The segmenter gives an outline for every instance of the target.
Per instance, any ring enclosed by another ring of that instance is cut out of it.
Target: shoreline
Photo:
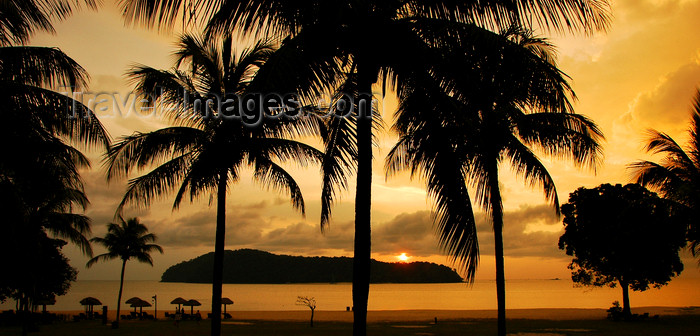
[[[496,319],[498,310],[492,309],[488,310],[368,310],[368,322],[374,323],[381,322],[409,322],[432,321],[436,318],[442,321],[484,319]],[[544,320],[604,320],[607,315],[606,309],[596,308],[536,308],[532,309],[507,309],[507,319]],[[232,319],[224,320],[224,323],[236,321],[278,321],[291,322],[308,321],[311,310],[264,311],[239,311],[228,309],[227,312],[232,315]],[[659,315],[659,316],[700,315],[700,306],[677,307],[651,306],[649,307],[632,307],[632,313],[639,314],[649,313],[650,316]],[[337,322],[353,322],[353,311],[338,311],[316,310],[314,316],[314,321]],[[55,311],[49,310],[49,313],[72,316],[84,312],[83,310]],[[166,320],[164,313],[174,314],[174,310],[170,309],[158,310],[158,320]],[[109,310],[107,315],[110,320],[115,319],[117,313],[113,310]],[[200,313],[205,318],[210,311],[199,309]],[[133,309],[123,309],[121,315],[127,314]],[[150,308],[143,311],[151,315],[155,312]],[[95,312],[102,312],[96,307]]]

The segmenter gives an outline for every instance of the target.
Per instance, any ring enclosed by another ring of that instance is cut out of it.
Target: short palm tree
[[[666,157],[659,163],[651,161],[639,161],[630,165],[637,183],[650,187],[660,192],[664,197],[680,204],[687,210],[690,216],[687,239],[690,243],[690,249],[694,256],[700,256],[700,226],[698,222],[700,218],[700,89],[695,95],[689,131],[689,140],[685,149],[667,134],[654,130],[649,130],[650,138],[645,150],[657,154],[662,154]]]
[[[304,213],[305,207],[301,191],[293,177],[276,162],[292,161],[303,165],[321,160],[322,153],[310,146],[288,138],[296,135],[316,132],[313,123],[303,119],[281,117],[266,119],[256,127],[248,126],[243,118],[230,118],[218,113],[215,106],[224,98],[234,96],[243,97],[250,93],[264,93],[269,91],[249,90],[257,71],[274,51],[270,45],[260,42],[238,54],[233,51],[231,37],[224,38],[221,47],[191,35],[185,35],[180,39],[177,65],[185,69],[160,70],[145,66],[137,66],[127,74],[137,82],[136,90],[153,96],[163,106],[169,109],[168,114],[176,125],[147,133],[138,133],[124,138],[109,151],[107,161],[109,178],[128,175],[133,169],[155,168],[143,175],[131,180],[120,207],[130,203],[146,207],[155,198],[177,189],[173,208],[177,208],[185,197],[192,199],[211,192],[216,195],[216,225],[212,299],[212,327],[220,326],[225,229],[226,197],[230,184],[239,180],[241,170],[249,166],[254,172],[253,178],[265,186],[288,193],[294,207]],[[196,105],[207,100],[201,107],[211,109],[203,115]],[[183,99],[183,92],[190,98]]]
[[[123,286],[126,262],[131,259],[154,266],[151,253],[156,251],[162,254],[163,250],[159,245],[153,244],[157,239],[156,235],[148,232],[148,228],[140,222],[138,218],[130,218],[126,220],[120,216],[119,223],[112,223],[108,224],[108,231],[104,237],[94,237],[90,241],[106,248],[108,252],[95,256],[86,263],[88,268],[100,261],[104,262],[117,259],[122,261],[119,292],[118,291],[117,314],[113,327],[117,328],[119,324],[120,308]]]
[[[426,90],[431,79],[427,77],[414,89],[405,91],[401,97],[395,128],[401,138],[387,157],[387,174],[406,169],[425,178],[429,194],[436,202],[436,225],[442,245],[454,256],[466,261],[469,278],[473,279],[479,252],[477,235],[468,187],[476,187],[476,201],[491,218],[494,230],[498,311],[498,335],[505,335],[505,288],[503,238],[503,217],[502,198],[499,183],[499,169],[503,161],[509,161],[515,173],[524,178],[528,186],[540,185],[558,213],[559,207],[554,181],[533,150],[538,150],[555,157],[571,157],[575,163],[595,167],[601,151],[598,141],[603,136],[595,124],[583,116],[572,113],[568,97],[573,95],[565,77],[554,65],[551,45],[520,28],[514,27],[495,37],[487,38],[491,41],[503,40],[501,46],[492,48],[490,53],[469,54],[473,46],[466,44],[451,50],[445,60],[462,80],[455,82],[455,94],[449,96],[433,82],[434,90]]]

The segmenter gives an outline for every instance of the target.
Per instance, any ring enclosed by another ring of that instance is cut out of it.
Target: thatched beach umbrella
[[[136,301],[130,304],[135,310],[138,306],[139,310],[140,308],[139,313],[142,314],[142,308],[145,307],[150,307],[152,306],[149,302],[142,300],[139,299],[139,301]]]
[[[190,299],[192,300],[189,300],[185,303],[182,305],[186,306],[190,306],[191,308],[191,314],[193,314],[193,307],[196,306],[201,306],[201,303],[194,299]]]
[[[56,302],[55,297],[53,297],[51,298],[38,300],[34,302],[34,305],[37,306],[41,305],[42,307],[42,312],[45,313],[46,313],[47,309],[46,308],[47,305],[54,305]]]
[[[221,299],[221,302],[224,306],[224,314],[226,314],[226,309],[227,305],[231,304],[231,305],[235,303],[230,299],[226,297],[225,297]]]
[[[171,301],[171,304],[177,304],[178,306],[178,311],[180,311],[181,307],[181,305],[187,303],[187,300],[186,300],[181,297],[178,297]]]
[[[134,312],[136,312],[136,306],[134,306],[134,304],[144,300],[138,297],[133,297],[125,301],[125,303],[130,305],[134,308]]]
[[[102,303],[97,299],[93,297],[85,297],[87,298],[83,298],[80,302],[80,304],[86,306],[86,314],[90,314],[93,313],[93,306],[98,305],[102,305]]]

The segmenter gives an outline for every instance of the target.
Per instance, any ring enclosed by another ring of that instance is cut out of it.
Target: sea
[[[369,310],[475,310],[496,309],[496,281],[478,280],[473,284],[459,283],[437,284],[372,284],[370,289]],[[352,305],[352,287],[350,283],[318,284],[223,284],[223,296],[232,299],[235,303],[227,307],[227,311],[280,311],[309,309],[295,304],[298,296],[315,297],[318,310],[345,310]],[[506,284],[506,305],[508,309],[541,308],[608,308],[614,300],[621,301],[621,288],[576,288],[570,279],[529,279],[525,280],[508,280]],[[211,305],[211,284],[167,283],[156,281],[125,281],[122,301],[134,297],[139,297],[157,306],[158,311],[174,310],[175,306],[169,303],[176,298],[195,299],[203,305],[193,308],[208,311]],[[630,292],[631,307],[659,306],[680,307],[700,306],[700,280],[679,278],[660,289],[651,288],[644,292]],[[58,297],[55,305],[47,307],[50,311],[66,311],[83,309],[79,302],[83,298],[90,296],[97,298],[111,310],[116,308],[119,281],[80,280],[74,283],[66,295]],[[15,309],[14,301],[8,300],[0,305],[0,310]],[[152,311],[155,307],[148,307],[143,311]]]

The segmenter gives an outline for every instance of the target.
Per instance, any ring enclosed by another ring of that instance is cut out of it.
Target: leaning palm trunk
[[[221,172],[219,178],[217,194],[217,214],[215,240],[214,265],[212,285],[212,299],[211,336],[217,336],[221,334],[221,306],[223,275],[223,259],[225,243],[225,219],[226,209],[225,209],[228,172]]]
[[[124,277],[126,260],[123,260],[121,271],[120,281],[120,285],[118,295],[117,307],[115,323],[113,323],[112,327],[114,328],[118,328],[120,315],[120,307],[123,290]]]

